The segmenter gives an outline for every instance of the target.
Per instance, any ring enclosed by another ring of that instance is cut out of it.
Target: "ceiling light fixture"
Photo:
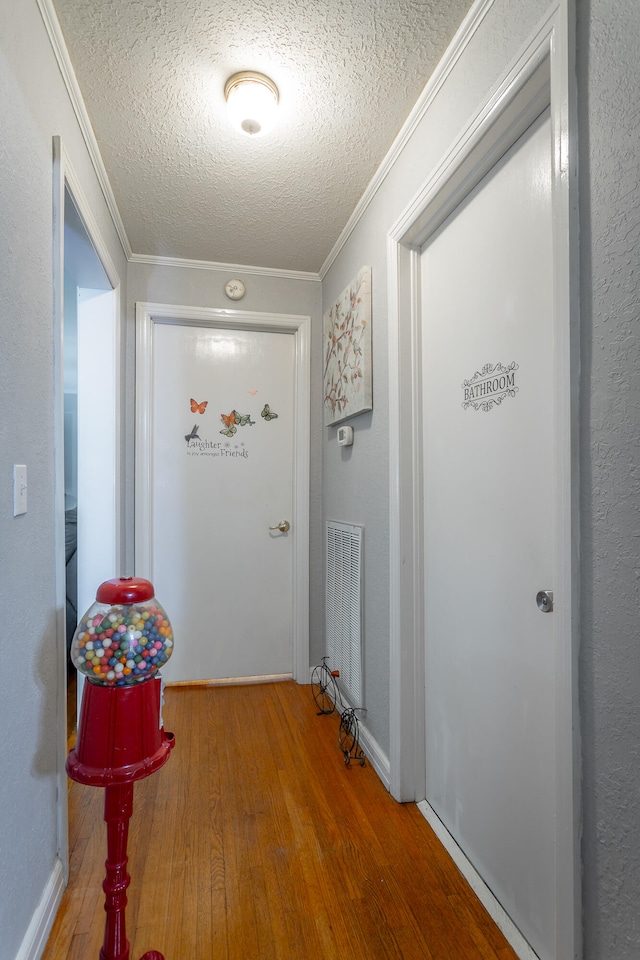
[[[278,99],[278,89],[271,79],[262,74],[249,71],[237,73],[230,77],[225,86],[225,95],[229,118],[233,125],[244,133],[253,136],[262,135],[273,125]]]

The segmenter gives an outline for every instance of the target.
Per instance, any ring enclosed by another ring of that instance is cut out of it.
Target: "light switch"
[[[14,483],[14,516],[25,514],[27,511],[27,469],[26,465],[14,465],[13,469]]]

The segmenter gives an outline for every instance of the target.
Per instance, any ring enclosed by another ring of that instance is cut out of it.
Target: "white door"
[[[150,352],[148,509],[150,518],[148,575],[173,624],[175,639],[174,655],[163,672],[167,681],[239,679],[293,675],[293,543],[297,533],[293,516],[294,446],[294,337],[285,332],[229,328],[173,320],[151,324]],[[138,489],[138,506],[146,493]]]
[[[551,129],[548,110],[516,143],[424,246],[421,255],[423,352],[425,563],[427,800],[541,959],[555,956],[555,810],[554,613],[542,613],[536,602],[537,591],[554,589],[553,551],[557,517],[554,499],[554,358],[552,281]]]

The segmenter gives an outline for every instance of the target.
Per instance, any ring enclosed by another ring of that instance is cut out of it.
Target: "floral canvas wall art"
[[[371,267],[363,267],[337,300],[325,314],[323,320],[324,350],[324,425],[336,424],[348,418],[372,409],[371,317]]]

